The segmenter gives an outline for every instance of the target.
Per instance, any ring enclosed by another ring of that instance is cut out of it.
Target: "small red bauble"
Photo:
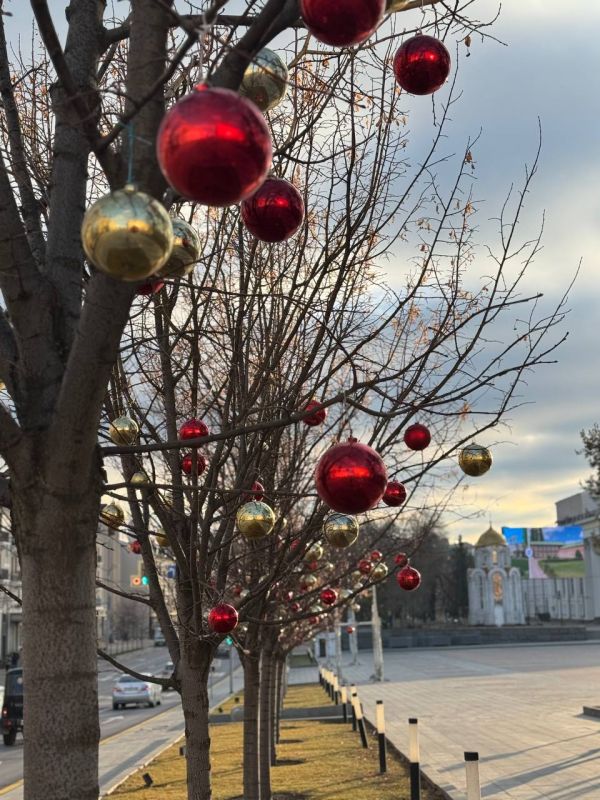
[[[238,623],[238,612],[232,605],[225,603],[221,603],[210,610],[208,617],[208,626],[216,633],[226,634],[234,630]]]
[[[250,493],[243,495],[242,502],[248,502],[253,500],[259,502],[263,500],[264,496],[264,486],[259,481],[255,481],[252,485]]]
[[[347,514],[353,514],[365,512],[377,505],[384,493],[387,483],[387,472],[383,461],[377,452],[367,445],[358,443],[353,437],[346,442],[334,445],[323,455],[317,465],[315,477],[317,491],[322,500],[333,510]]]
[[[304,202],[299,192],[292,184],[285,180],[277,178],[267,178],[252,196],[241,203],[241,214],[244,225],[255,237],[264,242],[281,242],[287,240],[297,232],[304,218]]]
[[[203,421],[193,418],[191,418],[182,425],[179,430],[179,438],[185,440],[197,438],[209,435],[209,430],[207,426]]]
[[[380,550],[375,550],[371,552],[370,558],[372,562],[376,562],[381,561],[382,557],[383,559],[383,555]]]
[[[407,495],[406,489],[403,484],[395,480],[390,480],[387,485],[386,490],[383,496],[383,502],[390,507],[397,507],[401,505],[405,502]]]
[[[196,464],[195,468],[199,476],[205,471],[207,464],[206,460],[201,453],[197,452],[193,454],[186,454],[181,461],[181,470],[187,475],[191,475],[194,470],[194,457],[196,460]]]
[[[428,428],[426,426],[419,423],[414,423],[407,428],[404,434],[404,441],[408,448],[415,451],[420,451],[425,449],[430,443],[431,439],[431,435]]]
[[[317,561],[312,561],[307,564],[308,568],[312,571],[316,571],[319,567],[319,562]]]
[[[242,591],[242,587],[238,585],[233,588],[233,592],[234,596],[238,597],[241,595]]]
[[[296,550],[301,544],[301,540],[298,538],[294,538],[296,539],[293,539],[290,545],[290,549],[292,550]]]
[[[418,588],[421,582],[421,575],[417,569],[407,565],[396,574],[397,581],[401,589],[408,591],[412,591]]]
[[[347,46],[359,44],[373,34],[383,17],[385,9],[385,0],[300,0],[300,12],[309,31],[320,41],[326,44],[336,46]]]
[[[427,35],[419,34],[405,41],[398,50],[394,58],[393,67],[397,83],[406,91],[415,95],[424,95],[431,94],[440,88],[447,79],[451,66],[451,57],[445,45],[439,40]]]
[[[320,425],[325,421],[328,412],[326,408],[321,408],[313,414],[303,419],[304,424],[312,427]],[[314,408],[318,408],[320,404],[316,399],[309,402],[304,410],[309,411]]]
[[[394,560],[396,565],[401,568],[406,566],[409,562],[409,558],[406,554],[401,552],[396,555]]]
[[[158,278],[159,279],[150,280],[139,285],[136,289],[136,294],[143,296],[149,296],[158,292],[164,287],[165,283],[162,279]]]
[[[131,542],[130,547],[130,551],[133,553],[138,555],[141,554],[142,549],[141,544],[138,540],[135,540]]]
[[[294,613],[298,613],[301,609],[301,605],[297,602],[292,602],[289,607],[291,612]]]
[[[352,626],[347,626],[346,629],[346,633],[350,635],[354,633],[355,632],[355,628]]]
[[[322,602],[326,605],[334,605],[336,602],[338,597],[337,593],[334,589],[330,588],[324,588],[320,594],[320,598]]]
[[[160,168],[171,187],[186,198],[211,206],[225,206],[241,202],[257,190],[266,177],[271,164],[272,152],[270,133],[263,116],[253,103],[232,90],[201,85],[176,103],[164,116],[157,135],[157,155]]]
[[[311,616],[308,621],[311,625],[317,625],[319,622],[319,618],[316,616]]]
[[[362,559],[358,564],[358,569],[362,575],[369,575],[371,572],[373,567],[371,561],[366,559]]]

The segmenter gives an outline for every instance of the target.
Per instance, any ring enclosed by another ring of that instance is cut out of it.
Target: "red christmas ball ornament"
[[[325,421],[328,412],[326,408],[321,408],[313,414],[303,419],[304,424],[312,427],[320,425]],[[311,400],[304,409],[306,411],[310,411],[314,408],[318,408],[320,404],[318,400]]]
[[[409,562],[409,558],[405,553],[401,552],[396,555],[394,560],[396,565],[401,568],[405,567]]]
[[[383,556],[382,552],[378,550],[375,550],[371,552],[370,558],[372,562],[378,562],[382,560]]]
[[[203,421],[193,418],[192,418],[183,423],[179,430],[179,438],[185,440],[197,438],[209,435],[209,429]]]
[[[211,609],[208,616],[208,624],[212,631],[216,633],[225,634],[233,631],[236,627],[239,619],[237,610],[231,605],[226,603],[221,603]]]
[[[446,46],[439,40],[429,35],[419,34],[405,41],[400,47],[396,53],[393,64],[394,73],[397,83],[406,91],[415,95],[426,95],[431,94],[438,90],[448,78],[451,66],[451,58]]]
[[[299,548],[301,544],[301,540],[298,538],[294,538],[296,539],[293,539],[290,545],[290,549],[294,551],[298,549]]]
[[[241,207],[242,220],[248,231],[261,241],[273,243],[287,240],[297,232],[303,221],[305,212],[303,199],[299,191],[292,184],[285,180],[277,178],[267,178],[254,194],[242,202]]]
[[[345,47],[358,44],[364,41],[373,34],[383,17],[385,9],[385,0],[300,0],[300,12],[308,30],[320,41],[329,45]]]
[[[320,593],[320,600],[326,605],[334,605],[337,601],[338,596],[337,591],[333,589],[328,587],[323,589]]]
[[[346,633],[349,635],[353,634],[355,632],[355,628],[351,625],[346,627]]]
[[[233,588],[233,593],[235,597],[240,597],[241,594],[243,589],[241,588],[243,587],[238,585]]]
[[[136,294],[142,296],[149,296],[159,292],[163,288],[165,284],[164,280],[158,278],[156,279],[147,281],[139,285],[136,289]]]
[[[358,564],[358,569],[362,575],[369,575],[373,568],[371,561],[367,559],[361,559]]]
[[[431,439],[431,435],[428,428],[426,426],[419,423],[414,423],[407,428],[404,434],[404,441],[408,448],[415,451],[423,451],[430,443]]]
[[[130,547],[130,551],[135,554],[137,555],[141,554],[142,549],[141,544],[138,540],[135,540],[131,542]]]
[[[398,572],[396,577],[400,588],[406,591],[412,591],[418,588],[421,582],[421,576],[420,572],[411,566],[407,565]]]
[[[264,497],[264,487],[261,482],[255,481],[252,485],[250,493],[243,495],[243,502],[247,502],[253,500],[258,501],[262,501]]]
[[[206,460],[201,453],[196,452],[193,454],[188,453],[184,456],[181,462],[181,470],[187,475],[191,475],[194,470],[194,459],[196,460],[196,464],[195,468],[199,476],[205,471],[207,464]]]
[[[390,507],[397,507],[401,505],[405,502],[407,495],[406,489],[403,484],[395,480],[390,480],[387,485],[386,490],[383,496],[383,502]]]
[[[361,513],[370,510],[382,499],[387,483],[387,474],[384,462],[376,451],[364,444],[358,443],[356,439],[350,438],[347,442],[334,445],[319,460],[315,473],[316,488],[321,499],[333,510],[347,514]]]
[[[272,154],[271,138],[264,117],[252,102],[229,89],[208,87],[204,83],[173,105],[163,118],[157,135],[157,155],[160,168],[171,187],[182,196],[208,206],[225,206],[238,203],[253,194],[263,182],[271,166]]]
[[[297,602],[292,602],[289,607],[291,612],[294,613],[298,613],[301,609],[301,605]]]
[[[319,622],[319,618],[316,616],[311,616],[308,621],[312,625],[317,625]]]

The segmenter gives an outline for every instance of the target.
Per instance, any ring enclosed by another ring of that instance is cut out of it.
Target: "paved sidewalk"
[[[361,685],[359,692],[368,719],[374,719],[375,700],[384,699],[388,736],[402,752],[407,752],[407,718],[419,718],[422,769],[455,800],[465,800],[463,751],[479,751],[482,797],[486,800],[600,800],[600,720],[582,716],[583,704],[600,704],[600,643],[566,643],[554,645],[452,648],[385,652],[386,683],[378,684],[367,683],[372,672],[372,653],[360,651],[358,666],[349,666],[349,656],[344,653],[344,679]]]

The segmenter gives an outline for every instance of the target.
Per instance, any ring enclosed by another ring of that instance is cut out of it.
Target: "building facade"
[[[16,546],[12,537],[10,515],[7,509],[0,507],[0,586],[16,597],[21,598],[21,585],[19,564]],[[4,591],[0,591],[0,664],[6,663],[11,654],[19,652],[21,645],[21,634],[22,612],[20,604]]]
[[[584,616],[586,620],[600,619],[600,508],[598,504],[588,493],[584,491],[556,502],[557,525],[567,525],[576,524],[581,526],[583,530],[583,542],[585,569],[585,575],[581,591],[584,608]]]
[[[521,574],[519,569],[511,566],[511,556],[509,548],[503,535],[491,527],[480,536],[475,546],[474,553],[475,566],[468,570],[469,614],[469,623],[473,625],[499,626],[506,625],[525,624],[524,600]]]

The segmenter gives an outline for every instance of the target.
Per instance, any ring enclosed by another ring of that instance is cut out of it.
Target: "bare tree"
[[[440,126],[425,164],[409,177],[399,96],[384,65],[392,54],[391,29],[381,28],[378,44],[336,54],[310,48],[294,0],[271,0],[238,16],[220,15],[221,1],[196,14],[180,15],[169,0],[134,0],[125,21],[106,20],[104,0],[71,0],[65,47],[61,46],[46,0],[30,0],[46,57],[11,71],[3,27],[0,33],[0,82],[3,142],[0,165],[0,286],[5,304],[0,320],[0,375],[7,389],[0,411],[0,448],[10,484],[8,499],[22,566],[26,697],[25,794],[27,800],[97,799],[98,736],[94,586],[96,525],[106,482],[102,459],[118,455],[124,480],[111,488],[129,499],[132,532],[139,540],[150,580],[150,597],[177,667],[173,683],[182,694],[188,740],[188,792],[194,800],[210,798],[206,679],[217,639],[206,627],[205,610],[229,592],[231,566],[242,560],[253,587],[239,609],[249,619],[248,641],[272,612],[266,599],[270,586],[298,560],[270,539],[267,545],[244,543],[235,532],[234,517],[242,495],[260,475],[280,513],[277,532],[283,531],[283,513],[315,539],[325,511],[313,495],[308,468],[323,446],[301,426],[307,401],[316,396],[331,412],[327,434],[340,433],[351,423],[411,482],[430,472],[475,432],[495,424],[509,406],[523,372],[547,360],[554,345],[541,342],[562,311],[536,316],[537,297],[520,295],[523,266],[510,278],[510,260],[528,263],[538,243],[526,250],[513,244],[515,218],[501,220],[501,243],[493,273],[474,294],[463,288],[463,274],[472,261],[470,220],[475,201],[462,189],[471,167],[471,147],[466,148],[453,189],[442,195],[434,177]],[[200,216],[169,191],[157,166],[153,145],[167,102],[187,90],[203,71],[213,85],[236,89],[251,58],[281,32],[288,31],[294,77],[290,101],[271,119],[277,173],[293,178],[303,192],[309,212],[304,227],[289,247],[264,248],[242,233],[236,209]],[[85,263],[79,234],[89,195],[122,186],[129,172],[142,189],[191,219],[205,231],[202,270],[192,279],[172,281],[149,301],[134,302],[136,286],[108,278]],[[406,463],[395,447],[401,430],[413,416],[430,419],[437,447],[428,463]],[[419,237],[419,255],[400,292],[386,286],[377,271],[387,252],[410,233]],[[151,530],[163,528],[178,567],[176,619],[171,618],[158,576]],[[129,447],[101,447],[104,409],[110,418],[127,410],[142,424],[142,443]],[[399,10],[434,5],[432,22],[441,33],[473,31],[463,7],[404,2]],[[185,447],[211,447],[207,472],[182,480],[179,453]],[[210,423],[212,434],[190,443],[178,441],[178,422],[200,412]],[[523,316],[511,341],[494,348],[485,333],[501,315]],[[129,480],[142,467],[152,482],[140,495]],[[47,736],[48,705],[62,724]],[[461,432],[458,422],[471,409],[472,428]],[[260,782],[252,781],[246,800],[259,797]]]

